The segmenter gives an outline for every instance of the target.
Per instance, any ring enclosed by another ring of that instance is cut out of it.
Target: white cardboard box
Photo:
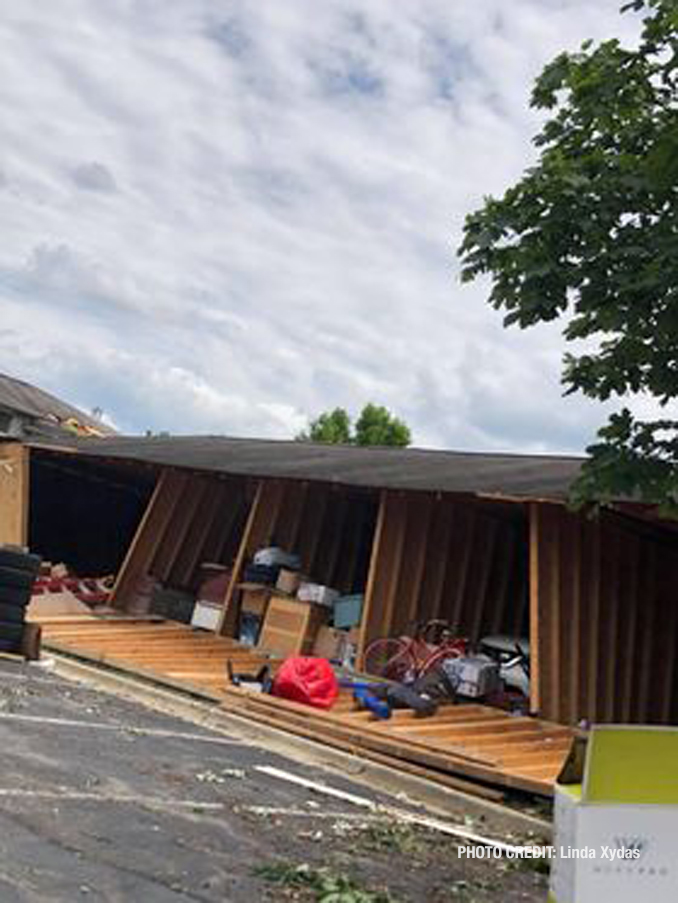
[[[297,592],[297,598],[302,601],[311,602],[329,607],[331,607],[340,595],[338,591],[326,586],[314,583],[306,582],[302,582]]]
[[[549,903],[676,903],[678,899],[678,729],[658,727],[600,726],[592,729],[584,755],[571,754],[557,783],[555,802],[555,858],[552,864]]]
[[[221,614],[223,610],[222,606],[217,606],[209,602],[203,601],[197,601],[194,608],[191,620],[191,626],[214,631],[218,628]]]

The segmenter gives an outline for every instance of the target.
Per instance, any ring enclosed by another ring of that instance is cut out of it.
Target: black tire
[[[40,567],[41,561],[40,556],[4,548],[0,548],[0,568],[8,567],[26,571],[33,574],[37,574]]]
[[[0,585],[0,604],[10,605],[25,608],[28,604],[31,598],[31,592],[30,588],[22,589],[22,588]]]
[[[0,566],[0,586],[10,586],[20,588],[31,588],[35,580],[35,575],[28,571],[16,568],[4,567]]]
[[[24,624],[18,624],[5,621],[0,621],[0,640],[11,641],[17,644],[20,644],[23,636],[24,628]]]
[[[0,622],[9,622],[19,624],[23,624],[25,619],[25,608],[20,606],[16,606],[0,603]]]

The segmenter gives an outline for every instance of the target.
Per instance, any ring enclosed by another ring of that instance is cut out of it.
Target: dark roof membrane
[[[567,497],[570,486],[578,474],[584,459],[577,457],[538,455],[491,454],[417,449],[358,447],[300,442],[204,436],[134,437],[113,436],[104,438],[69,439],[66,445],[82,454],[242,476],[298,479],[364,487],[400,490],[419,490],[491,495],[513,498],[562,500]]]

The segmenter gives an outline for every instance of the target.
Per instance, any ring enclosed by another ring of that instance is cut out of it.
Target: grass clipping
[[[317,903],[395,903],[394,899],[386,892],[381,891],[375,892],[363,889],[347,876],[333,873],[328,869],[320,868],[316,869],[307,864],[296,865],[282,862],[258,866],[254,871],[255,875],[269,882],[292,888],[305,889],[314,894],[314,898]]]

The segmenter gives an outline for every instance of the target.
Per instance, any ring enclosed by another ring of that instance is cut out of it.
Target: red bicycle
[[[363,668],[367,673],[386,679],[403,683],[409,683],[428,673],[445,659],[466,655],[468,648],[468,640],[458,636],[445,620],[435,619],[415,626],[412,636],[404,636],[397,638],[384,638],[373,641],[367,648],[364,655]]]

